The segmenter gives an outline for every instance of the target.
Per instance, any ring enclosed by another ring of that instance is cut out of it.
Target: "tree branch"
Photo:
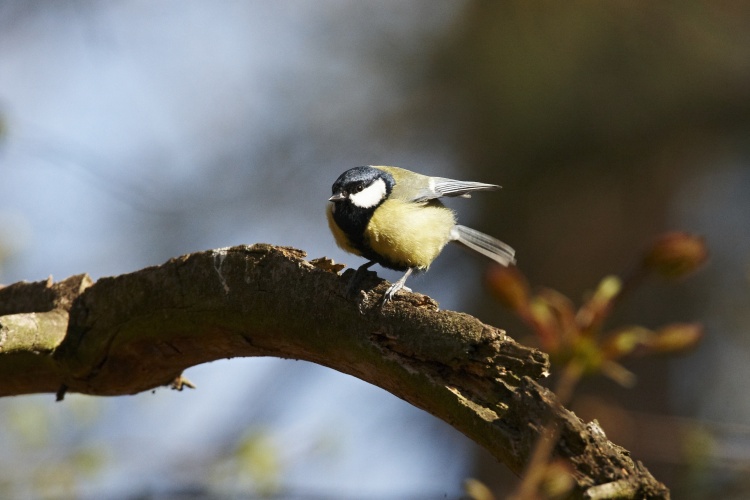
[[[438,310],[436,302],[420,294],[401,294],[384,309],[379,304],[386,284],[371,273],[362,284],[366,291],[353,300],[344,294],[351,270],[340,277],[327,260],[305,262],[302,250],[259,244],[190,254],[132,273],[93,282],[84,274],[59,282],[19,283],[0,289],[0,396],[45,392],[63,394],[66,390],[94,395],[133,394],[172,382],[189,366],[222,358],[245,356],[271,356],[311,361],[357,377],[378,386],[449,423],[488,450],[517,473],[521,472],[538,437],[551,422],[559,426],[561,438],[554,452],[571,463],[580,498],[603,498],[598,492],[625,492],[633,498],[668,498],[668,490],[623,449],[608,441],[597,424],[586,424],[556,402],[555,395],[535,382],[548,373],[547,355],[516,343],[501,330],[487,325],[466,314]]]

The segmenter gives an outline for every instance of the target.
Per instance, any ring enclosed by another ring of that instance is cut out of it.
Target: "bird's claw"
[[[391,301],[397,292],[402,291],[408,292],[412,292],[412,290],[404,285],[402,282],[396,282],[389,287],[384,294],[383,300],[381,305],[385,306],[384,305]]]

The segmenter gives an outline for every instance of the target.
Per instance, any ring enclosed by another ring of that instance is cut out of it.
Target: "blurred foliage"
[[[594,291],[576,311],[572,301],[559,292],[545,287],[533,295],[526,279],[516,267],[493,266],[486,277],[490,290],[500,303],[508,307],[524,321],[536,335],[543,349],[550,354],[553,362],[563,371],[570,366],[581,374],[604,374],[626,386],[633,386],[633,376],[616,362],[626,356],[678,352],[690,349],[702,338],[703,330],[702,325],[691,323],[673,323],[654,330],[638,325],[617,328],[607,333],[603,330],[606,321],[626,292],[631,293],[651,274],[670,279],[684,278],[698,270],[708,260],[708,252],[702,238],[687,233],[671,232],[657,239],[641,260],[641,265],[622,282],[617,276],[605,276]]]
[[[79,496],[82,486],[103,472],[109,460],[109,453],[105,444],[91,437],[79,439],[86,434],[86,430],[101,417],[100,411],[101,407],[95,398],[73,395],[66,399],[65,411],[49,412],[49,400],[26,398],[20,399],[17,404],[0,406],[0,416],[5,424],[0,432],[0,440],[7,451],[15,450],[24,461],[24,467],[18,467],[17,463],[4,462],[6,456],[0,457],[0,492],[4,498],[71,498]],[[63,448],[52,445],[62,438],[67,442]]]
[[[682,442],[682,454],[685,458],[686,462],[684,477],[689,489],[693,491],[692,498],[710,497],[712,488],[711,467],[712,456],[715,456],[716,439],[713,433],[702,427],[694,426],[688,429],[684,434]]]
[[[473,478],[469,478],[465,480],[463,485],[467,500],[495,500],[495,497],[489,487],[479,480]]]
[[[6,119],[1,110],[0,113],[0,154],[2,154],[2,147],[4,146],[4,142],[7,136],[8,132],[8,127]]]
[[[642,267],[644,272],[652,272],[668,279],[679,279],[692,273],[706,262],[708,258],[708,254],[704,239],[679,232],[664,234],[652,247],[644,257]]]
[[[542,348],[550,354],[558,399],[563,406],[569,403],[581,377],[602,374],[627,387],[635,386],[635,375],[620,364],[620,360],[629,356],[683,352],[692,348],[702,339],[703,326],[695,323],[673,323],[654,330],[638,325],[622,327],[606,332],[605,325],[615,306],[623,299],[625,292],[632,293],[647,277],[654,275],[671,280],[683,278],[699,270],[708,259],[708,251],[702,238],[687,233],[671,232],[660,237],[650,247],[634,271],[624,281],[615,276],[607,276],[576,311],[572,301],[560,292],[546,287],[533,294],[525,277],[516,267],[493,266],[486,277],[490,290],[500,303],[508,307],[524,321],[537,337]],[[558,430],[552,427],[539,438],[514,499],[556,498],[566,495],[574,485],[564,479],[567,475],[563,465],[551,460],[554,447],[552,443],[559,438]]]
[[[273,441],[271,436],[268,432],[258,429],[250,429],[238,442],[232,454],[214,465],[213,481],[218,491],[229,489],[235,493],[243,492],[265,497],[271,497],[276,495],[280,492],[282,467],[278,444]]]

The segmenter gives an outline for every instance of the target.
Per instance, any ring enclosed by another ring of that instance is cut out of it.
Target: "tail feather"
[[[512,247],[493,237],[462,225],[455,225],[451,233],[453,240],[495,261],[504,266],[515,264],[515,251]]]

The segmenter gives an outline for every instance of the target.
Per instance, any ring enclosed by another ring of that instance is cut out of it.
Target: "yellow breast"
[[[370,221],[366,231],[369,245],[376,253],[401,266],[427,269],[443,248],[451,240],[450,232],[456,222],[454,212],[435,200],[423,205],[399,200],[389,199],[378,208]]]

